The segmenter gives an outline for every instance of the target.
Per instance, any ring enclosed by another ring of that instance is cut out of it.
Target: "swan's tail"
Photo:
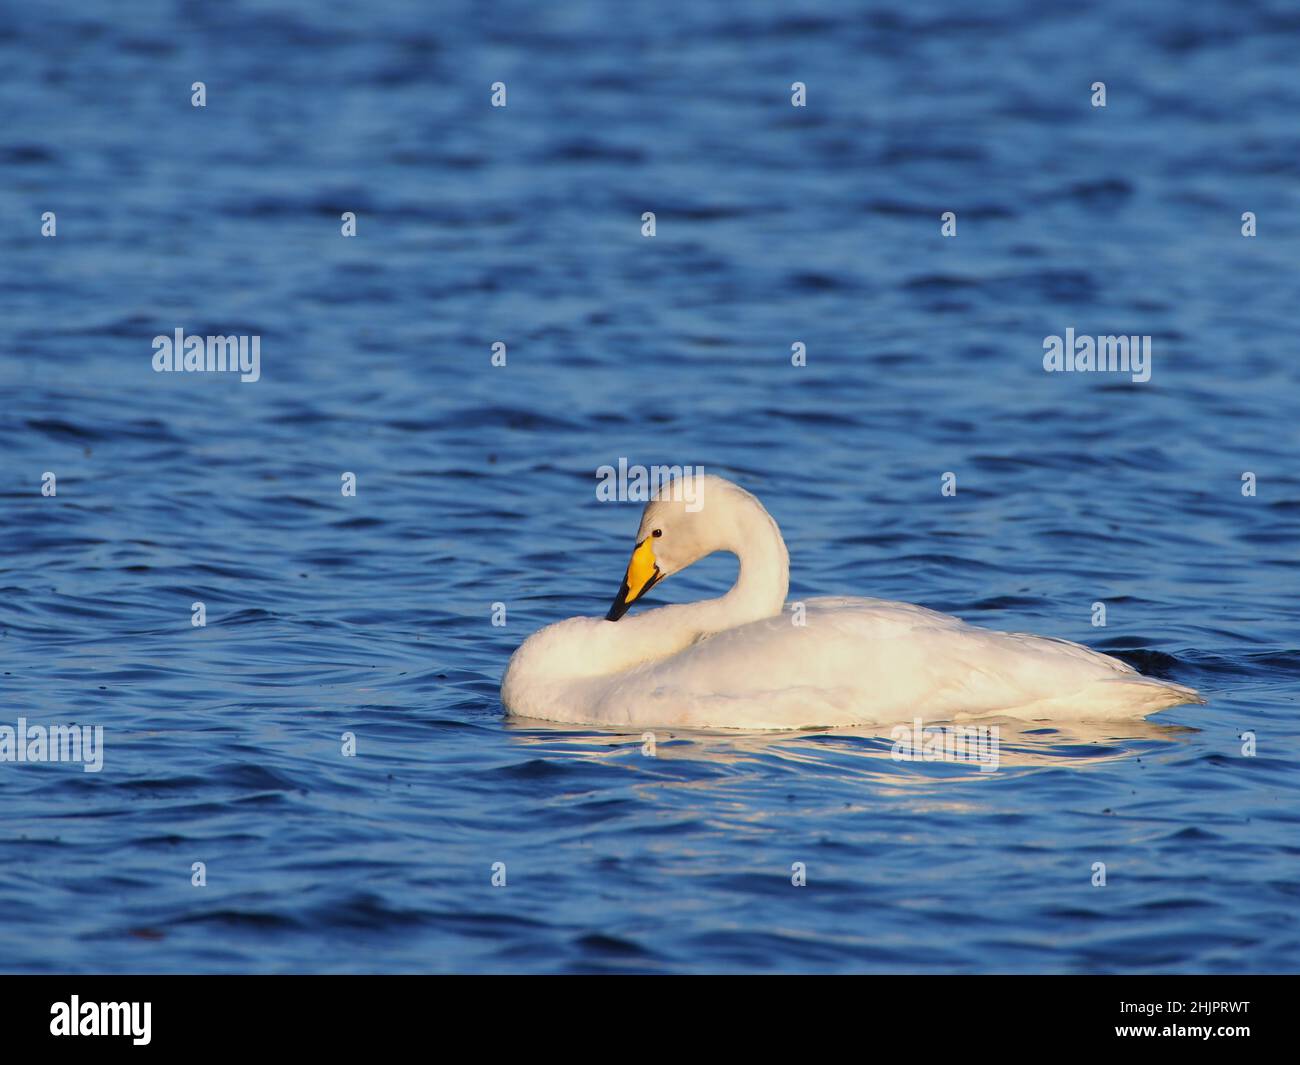
[[[1199,692],[1188,686],[1144,676],[1121,677],[1107,682],[1107,687],[1122,686],[1124,701],[1133,709],[1145,715],[1182,704],[1205,704],[1206,700]]]

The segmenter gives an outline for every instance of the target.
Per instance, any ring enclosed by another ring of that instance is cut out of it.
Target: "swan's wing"
[[[793,611],[715,634],[671,656],[608,679],[599,697],[604,717],[688,725],[704,720],[737,722],[737,727],[786,728],[835,724],[909,722],[915,715],[932,721],[1039,706],[1043,713],[1079,717],[1091,709],[1103,717],[1111,714],[1117,682],[1125,686],[1124,702],[1134,706],[1118,716],[1138,716],[1187,699],[1170,697],[1172,687],[1141,677],[1125,663],[1064,640],[981,629],[947,615],[908,604],[866,599],[826,598],[806,601],[804,617]]]

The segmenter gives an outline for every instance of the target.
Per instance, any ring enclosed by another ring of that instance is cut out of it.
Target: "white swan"
[[[1030,720],[1072,721],[1140,718],[1173,705],[1205,701],[1191,688],[1142,676],[1125,663],[1066,640],[975,628],[956,618],[910,604],[859,598],[807,599],[804,616],[784,610],[788,581],[788,553],[776,524],[754,496],[720,477],[701,474],[694,485],[671,483],[646,505],[623,584],[606,618],[576,617],[547,626],[530,636],[512,655],[501,686],[502,703],[512,715],[576,724],[713,728],[785,729],[948,720],[994,714]],[[741,562],[736,584],[721,598],[659,608],[621,620],[628,607],[659,581],[717,550],[735,553]]]

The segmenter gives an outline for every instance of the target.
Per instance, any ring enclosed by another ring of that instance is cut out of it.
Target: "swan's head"
[[[732,483],[715,476],[699,474],[676,479],[661,487],[644,509],[633,552],[620,589],[606,617],[609,621],[616,621],[655,584],[717,550],[736,550],[738,511],[754,507],[766,518],[766,513],[751,495]]]

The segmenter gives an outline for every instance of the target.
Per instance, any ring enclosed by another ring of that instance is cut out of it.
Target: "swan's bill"
[[[626,613],[631,604],[635,602],[660,580],[663,575],[655,559],[651,537],[646,537],[636,545],[617,596],[606,616],[606,620],[616,621]]]

